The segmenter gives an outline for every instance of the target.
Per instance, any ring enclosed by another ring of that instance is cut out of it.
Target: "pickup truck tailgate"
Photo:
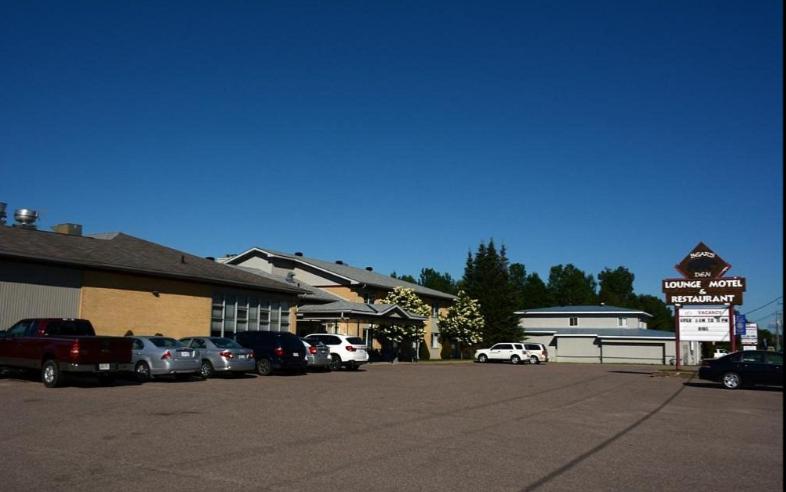
[[[78,363],[83,364],[111,363],[128,364],[132,362],[132,339],[121,337],[112,337],[99,336],[95,337],[77,337],[79,350]]]

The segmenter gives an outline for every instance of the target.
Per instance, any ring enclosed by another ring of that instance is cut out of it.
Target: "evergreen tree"
[[[425,287],[451,294],[456,294],[458,290],[457,282],[453,279],[449,273],[440,273],[431,268],[423,268],[420,273],[418,284]]]
[[[530,309],[535,308],[550,307],[554,305],[547,286],[536,272],[527,275],[523,290],[524,303],[520,309]]]
[[[637,300],[633,286],[635,276],[626,267],[620,266],[613,270],[606,268],[598,274],[598,278],[600,285],[599,299],[601,303],[613,306],[632,308],[636,306]]]
[[[640,295],[636,297],[635,305],[630,307],[644,311],[654,316],[648,323],[648,328],[653,329],[673,332],[675,328],[675,322],[673,313],[670,308],[666,305],[664,301],[657,297],[650,295]]]
[[[527,302],[526,297],[526,285],[527,277],[525,265],[518,263],[512,263],[509,268],[510,282],[515,302],[517,309],[524,309]]]
[[[510,282],[509,267],[504,245],[498,253],[492,238],[487,245],[481,242],[474,257],[470,254],[468,258],[464,276],[461,283],[468,296],[479,301],[481,310],[485,323],[483,333],[483,339],[486,344],[491,344],[508,341],[517,341],[523,339],[523,331],[518,325],[518,319],[514,313],[517,309],[514,291]]]
[[[411,275],[406,274],[398,276],[395,271],[390,274],[390,277],[396,279],[401,280],[408,283],[417,284],[417,282],[415,278]]]
[[[549,277],[548,288],[551,296],[555,304],[560,306],[577,305],[590,305],[597,304],[596,283],[593,276],[585,273],[571,264],[564,265],[558,265],[551,268]]]

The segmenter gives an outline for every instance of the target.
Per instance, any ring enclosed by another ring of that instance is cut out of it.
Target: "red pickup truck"
[[[36,370],[40,371],[43,383],[48,387],[55,387],[62,384],[65,373],[83,373],[96,374],[102,384],[112,384],[117,373],[132,370],[132,339],[120,337],[97,336],[89,320],[48,318],[45,319],[27,319],[20,321],[7,330],[0,330],[0,367],[4,367]]]

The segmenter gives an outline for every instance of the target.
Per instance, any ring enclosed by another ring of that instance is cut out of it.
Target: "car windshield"
[[[210,338],[210,340],[215,346],[219,348],[233,349],[237,349],[244,348],[239,344],[232,340],[225,338],[215,337],[217,338]]]
[[[162,348],[172,348],[185,347],[182,343],[172,338],[164,337],[151,337],[150,340],[155,346]]]
[[[358,337],[348,337],[347,340],[350,344],[357,345],[365,345],[365,343],[363,339]]]

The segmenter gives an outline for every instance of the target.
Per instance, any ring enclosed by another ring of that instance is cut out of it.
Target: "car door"
[[[769,374],[770,370],[764,359],[764,353],[757,351],[742,351],[742,379],[744,383],[757,384],[765,383],[770,378]]]
[[[490,348],[490,354],[489,358],[495,360],[506,360],[510,357],[510,353],[512,349],[511,344],[496,344]]]
[[[767,384],[778,385],[783,386],[783,353],[767,352],[765,355],[765,363],[767,367],[767,378],[764,382]]]

